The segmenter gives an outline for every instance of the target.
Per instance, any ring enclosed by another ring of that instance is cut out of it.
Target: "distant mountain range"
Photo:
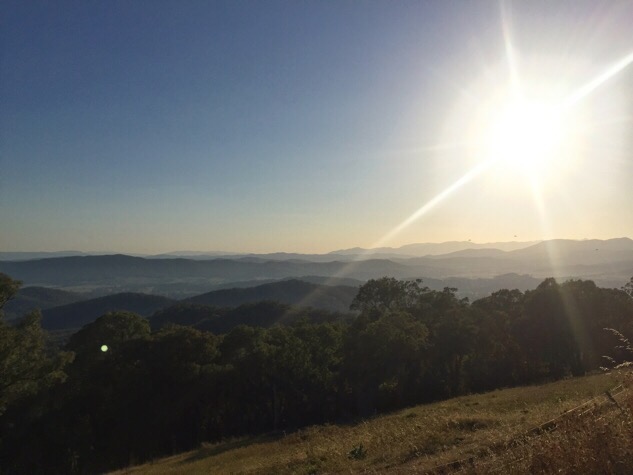
[[[410,277],[419,276],[421,265],[416,269],[388,260],[367,260],[351,263],[336,261],[327,262],[291,261],[256,261],[220,258],[206,261],[183,259],[151,259],[119,255],[107,256],[79,256],[41,259],[26,261],[0,261],[0,271],[20,280],[28,285],[55,286],[65,288],[80,288],[84,289],[105,288],[161,293],[152,289],[167,285],[181,284],[185,286],[203,283],[208,285],[244,280],[277,279],[307,275],[327,277],[349,277],[362,280],[378,276],[391,275]]]
[[[126,254],[132,256],[154,259],[165,259],[184,258],[196,260],[207,260],[221,257],[233,259],[278,260],[298,260],[316,262],[328,262],[334,260],[347,260],[361,256],[370,256],[374,258],[415,257],[444,254],[466,249],[497,249],[507,251],[524,248],[532,245],[540,241],[483,243],[474,243],[470,241],[452,241],[440,243],[418,243],[405,245],[397,248],[387,247],[368,249],[359,247],[334,251],[322,254],[310,254],[279,252],[271,253],[238,253],[223,251],[175,251],[153,255],[143,254]],[[0,252],[0,261],[17,261],[47,258],[81,256],[111,255],[116,253],[98,252],[66,251],[56,251],[52,252]]]
[[[418,257],[447,254],[468,249],[491,249],[505,251],[511,251],[528,247],[541,241],[534,241],[520,242],[516,241],[508,242],[476,243],[469,241],[449,241],[440,243],[417,243],[405,245],[397,248],[385,247],[367,249],[358,247],[354,248],[334,251],[328,254],[335,255],[350,255],[354,256],[365,255],[386,255],[406,257]]]
[[[593,279],[599,286],[620,287],[633,276],[633,240],[626,238],[606,240],[551,240],[516,249],[507,250],[481,247],[453,250],[443,254],[429,254],[422,257],[399,256],[387,259],[370,255],[339,260],[339,254],[320,255],[319,261],[310,260],[310,256],[280,260],[277,253],[272,260],[257,256],[219,257],[212,259],[148,258],[120,255],[48,257],[40,259],[9,261],[0,261],[0,271],[22,281],[25,285],[16,298],[4,307],[8,318],[19,316],[36,307],[43,310],[45,326],[50,329],[81,325],[110,310],[128,310],[147,315],[177,301],[216,306],[233,306],[264,300],[275,300],[287,304],[309,306],[321,309],[342,311],[347,309],[356,292],[356,288],[368,279],[390,276],[402,279],[422,278],[425,284],[436,291],[446,286],[459,288],[459,295],[475,300],[501,288],[532,289],[546,277]],[[465,243],[444,243],[444,250],[454,249]],[[420,253],[434,251],[427,245],[415,245]],[[511,247],[519,243],[505,243]],[[328,255],[330,260],[321,262]]]
[[[379,277],[447,279],[451,277],[488,278],[508,273],[529,274],[537,278],[552,276],[563,278],[592,278],[606,285],[627,281],[633,273],[633,240],[626,238],[621,239],[576,241],[570,240],[554,240],[538,243],[528,247],[506,251],[492,248],[461,249],[447,253],[413,257],[376,258],[372,255],[343,260],[338,259],[338,255],[320,255],[318,262],[307,255],[300,259],[294,257],[284,260],[247,256],[232,258],[222,257],[206,260],[175,258],[156,259],[119,255],[58,257],[23,261],[0,261],[0,271],[23,281],[27,285],[52,286],[73,290],[101,290],[108,293],[127,291],[164,294],[182,297],[191,296],[211,287],[239,281],[270,281],[309,275],[325,278],[349,278],[362,281]],[[446,243],[448,249],[465,243]]]
[[[47,258],[64,257],[84,255],[91,255],[91,253],[86,253],[79,251],[57,251],[53,252],[0,252],[0,261],[6,260],[11,261],[17,261],[37,259]]]

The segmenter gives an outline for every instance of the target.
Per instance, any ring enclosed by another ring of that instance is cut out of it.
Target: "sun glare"
[[[545,173],[547,169],[558,156],[565,137],[564,122],[559,108],[554,105],[523,100],[514,100],[501,107],[496,117],[492,119],[488,134],[487,157],[495,166],[507,167],[512,171],[528,175],[533,179]]]

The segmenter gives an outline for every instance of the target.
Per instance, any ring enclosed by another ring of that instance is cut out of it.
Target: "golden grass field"
[[[385,473],[633,473],[633,426],[627,389],[617,396],[619,407],[604,394],[622,383],[627,385],[628,373],[600,374],[540,385],[499,390],[406,409],[349,425],[327,425],[310,427],[285,435],[272,435],[238,439],[204,445],[199,449],[117,472],[121,474],[252,474]],[[530,430],[558,417],[558,430],[527,436]],[[563,418],[559,416],[585,403],[582,408]],[[460,464],[445,465],[458,460],[466,461]],[[590,410],[598,406],[603,409]]]

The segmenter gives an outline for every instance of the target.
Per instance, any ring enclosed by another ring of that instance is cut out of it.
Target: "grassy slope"
[[[310,427],[285,436],[266,436],[240,439],[214,444],[207,444],[197,450],[125,470],[119,473],[160,474],[220,473],[318,473],[376,471],[391,471],[401,473],[416,473],[425,471],[454,460],[467,458],[496,443],[511,439],[614,387],[621,382],[621,377],[611,374],[601,374],[542,385],[494,391],[486,394],[466,396],[428,405],[423,405],[382,416],[353,425],[330,425]],[[366,451],[366,456],[357,460],[349,457],[350,451],[360,443]]]

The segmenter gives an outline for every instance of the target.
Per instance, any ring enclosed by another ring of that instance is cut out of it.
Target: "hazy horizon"
[[[303,3],[242,1],[57,3],[3,2],[0,10],[4,20],[0,36],[0,224],[0,251],[11,252],[57,252],[53,249],[150,255],[184,250],[247,253],[323,253],[355,247],[398,247],[411,243],[470,241],[479,243],[563,239],[604,239],[633,235],[633,162],[630,126],[633,115],[633,3],[609,1],[481,2],[319,2]]]
[[[187,249],[173,249],[151,253],[128,250],[105,249],[101,250],[97,249],[56,249],[58,250],[44,249],[12,250],[0,249],[0,254],[5,253],[17,253],[32,254],[40,253],[44,254],[65,253],[104,254],[102,255],[115,254],[125,254],[143,256],[148,256],[176,254],[180,254],[186,257],[186,254],[200,255],[217,253],[219,256],[223,255],[274,254],[281,253],[293,254],[318,255],[350,250],[356,249],[371,250],[389,249],[398,250],[406,246],[425,245],[438,245],[455,243],[464,244],[471,244],[475,246],[483,246],[505,244],[517,244],[516,249],[530,246],[544,241],[553,240],[588,241],[599,240],[604,241],[616,239],[626,239],[633,240],[633,238],[626,236],[619,236],[603,239],[587,237],[581,239],[567,238],[554,238],[546,240],[532,240],[528,241],[518,240],[482,242],[468,241],[452,241],[408,243],[398,246],[390,246],[372,247],[366,248],[362,246],[352,246],[348,248],[339,248],[316,252],[306,251],[307,252],[292,251],[283,249],[259,252],[251,251],[236,251],[221,249],[209,249],[205,250]]]

